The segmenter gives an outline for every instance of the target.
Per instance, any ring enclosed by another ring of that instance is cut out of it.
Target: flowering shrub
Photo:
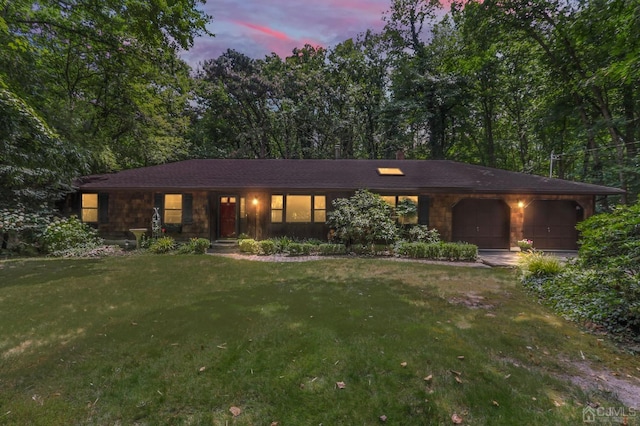
[[[523,251],[530,250],[533,248],[533,241],[529,239],[518,240],[517,243],[518,247]]]
[[[436,228],[430,229],[425,225],[414,225],[409,228],[407,232],[408,241],[415,242],[432,243],[436,243],[440,242],[440,234]]]
[[[103,240],[99,238],[96,230],[81,222],[77,217],[73,217],[60,219],[55,220],[48,225],[44,231],[41,238],[45,249],[49,253],[55,255],[63,255],[65,251],[76,248],[82,247],[88,251],[103,244]]]
[[[334,210],[328,213],[327,224],[335,230],[334,236],[336,240],[343,242],[349,246],[353,244],[372,245],[378,241],[391,242],[396,240],[398,236],[398,230],[392,216],[392,208],[378,195],[365,190],[358,190],[355,195],[349,198],[341,198],[333,201]]]

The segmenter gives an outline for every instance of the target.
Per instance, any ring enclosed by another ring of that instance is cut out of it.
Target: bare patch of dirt
[[[580,371],[580,375],[566,375],[562,377],[585,391],[596,391],[609,393],[629,408],[640,409],[640,378],[629,375],[623,376],[608,369],[603,369],[595,370],[590,363],[586,361],[571,364]]]
[[[462,296],[458,296],[449,298],[448,301],[449,303],[457,305],[461,305],[471,309],[493,309],[495,306],[491,304],[486,301],[485,297],[478,294],[475,292],[471,291],[466,293]]]

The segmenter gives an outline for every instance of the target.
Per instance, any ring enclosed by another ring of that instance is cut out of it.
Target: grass
[[[557,317],[536,303],[517,285],[514,271],[499,269],[481,269],[373,259],[347,259],[292,263],[262,263],[207,256],[158,256],[143,255],[97,260],[29,260],[0,262],[0,424],[179,424],[248,425],[369,425],[380,424],[380,415],[397,425],[452,424],[451,415],[459,414],[467,425],[500,424],[558,425],[582,423],[582,408],[589,402],[621,407],[611,394],[583,391],[562,378],[572,371],[571,363],[583,358],[623,374],[633,374],[636,360]],[[237,418],[228,410],[235,405],[243,411]]]

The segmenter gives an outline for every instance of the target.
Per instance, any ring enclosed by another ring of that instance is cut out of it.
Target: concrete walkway
[[[479,261],[491,267],[514,267],[518,265],[519,252],[504,250],[479,250]],[[578,253],[577,251],[556,251],[558,252],[550,251],[544,251],[545,254],[557,256],[562,261],[566,261],[567,259],[577,257]]]

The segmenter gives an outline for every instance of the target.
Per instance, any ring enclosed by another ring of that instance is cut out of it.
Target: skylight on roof
[[[377,169],[379,175],[382,176],[404,176],[404,174],[400,168],[382,168],[382,167]]]

